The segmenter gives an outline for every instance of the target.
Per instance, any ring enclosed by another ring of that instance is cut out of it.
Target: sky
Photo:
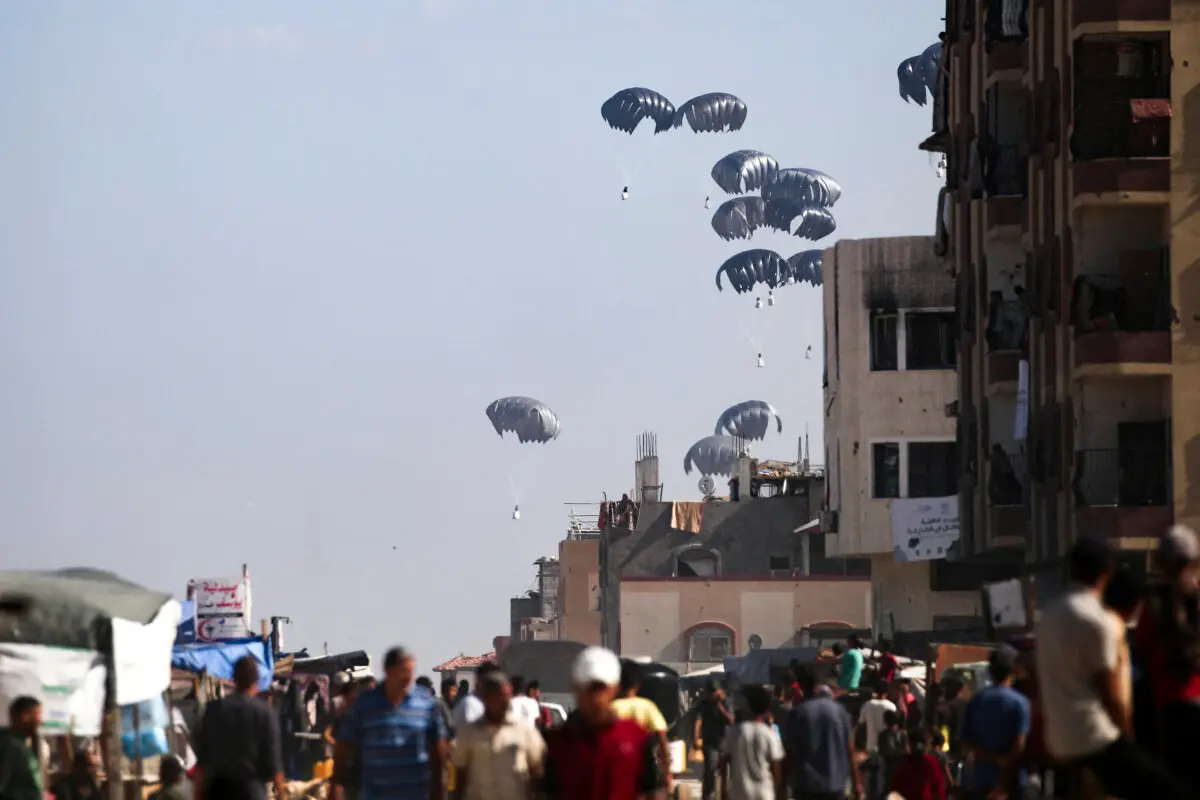
[[[773,309],[714,286],[715,269],[738,250],[764,246],[786,255],[846,238],[933,234],[938,183],[932,160],[916,147],[929,133],[930,112],[899,99],[895,66],[936,40],[944,5],[940,0],[835,2],[678,0],[331,2],[320,0],[186,3],[19,0],[5,4],[0,40],[0,514],[6,568],[100,567],[182,598],[188,579],[232,576],[249,564],[255,617],[290,616],[284,644],[313,652],[410,646],[426,668],[459,653],[482,654],[508,627],[508,599],[533,587],[535,558],[555,554],[570,512],[632,489],[635,434],[656,431],[666,499],[699,499],[698,474],[684,475],[682,456],[729,404],[753,398],[773,403],[785,428],[754,449],[757,455],[792,460],[807,429],[815,462],[822,456],[821,293],[807,285],[782,288]],[[770,152],[785,165],[821,169],[842,183],[837,233],[816,245],[769,232],[732,244],[714,235],[704,199],[724,200],[708,173],[719,156],[744,147]],[[724,135],[616,133],[600,119],[600,103],[625,86],[650,86],[677,102],[712,90],[736,93],[750,108],[742,131]],[[561,416],[562,437],[543,448],[496,437],[483,412],[489,401],[507,395],[536,396]],[[510,519],[516,486],[522,520]]]

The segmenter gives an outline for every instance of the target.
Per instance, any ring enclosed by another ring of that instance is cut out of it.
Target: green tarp
[[[142,624],[150,623],[171,596],[166,593],[151,591],[105,571],[79,568],[54,571],[0,571],[0,641],[97,650],[103,652],[109,649],[109,622],[115,618]]]

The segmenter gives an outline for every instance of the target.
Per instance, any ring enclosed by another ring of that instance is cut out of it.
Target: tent
[[[132,705],[158,696],[169,687],[171,650],[180,616],[180,605],[168,594],[149,590],[106,571],[78,568],[53,571],[0,571],[0,643],[95,652],[104,655],[112,670],[110,683],[115,689],[115,704]]]

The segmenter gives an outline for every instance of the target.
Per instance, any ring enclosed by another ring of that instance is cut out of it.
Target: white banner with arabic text
[[[209,642],[253,637],[251,618],[249,578],[198,579],[191,582],[194,591],[196,634],[197,640]]]
[[[898,562],[925,561],[945,558],[951,545],[958,540],[960,533],[958,495],[937,498],[915,498],[895,499],[891,500],[891,516],[894,558]]]

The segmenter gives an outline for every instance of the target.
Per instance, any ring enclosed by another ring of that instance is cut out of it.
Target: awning
[[[257,638],[228,640],[217,642],[174,646],[170,664],[175,668],[205,674],[225,680],[232,680],[235,664],[248,655],[260,664],[258,688],[265,691],[270,689],[274,675],[272,654],[269,642]]]

